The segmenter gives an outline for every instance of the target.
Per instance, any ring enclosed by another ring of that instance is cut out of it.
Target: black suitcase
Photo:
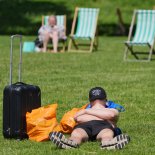
[[[39,87],[37,86],[26,84],[21,82],[21,74],[22,54],[22,36],[20,35],[14,35],[12,36],[11,37],[11,41],[10,60],[10,84],[4,88],[3,95],[3,134],[4,138],[10,138],[21,139],[28,138],[28,136],[26,132],[26,112],[31,112],[32,110],[41,106],[41,91]],[[16,38],[20,38],[20,52],[19,71],[19,82],[12,84],[12,59],[13,43],[13,39]]]

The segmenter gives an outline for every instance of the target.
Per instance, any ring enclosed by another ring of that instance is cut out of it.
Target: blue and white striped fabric
[[[132,41],[128,42],[126,42],[130,45],[145,45],[147,44],[152,45],[155,38],[155,10],[137,10],[137,16],[136,31]]]
[[[57,25],[62,26],[64,26],[64,21],[65,23],[64,18],[64,16],[62,15],[58,15],[56,16],[57,20]]]
[[[65,23],[64,19],[64,15],[57,15],[56,17],[57,21],[57,25],[60,26],[64,26],[64,21]],[[47,25],[48,25],[48,20],[49,16],[44,16],[44,24]]]
[[[49,16],[44,16],[44,25],[48,25],[48,20]]]
[[[76,32],[73,37],[76,38],[82,38],[89,39],[87,38],[93,39],[95,34],[96,28],[96,24],[99,11],[99,9],[91,8],[79,8],[78,15],[78,20]]]

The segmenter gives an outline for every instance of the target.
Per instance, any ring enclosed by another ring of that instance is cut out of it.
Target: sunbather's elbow
[[[109,115],[109,119],[112,120],[116,120],[118,118],[119,114],[120,113],[116,110],[112,111],[111,112]]]

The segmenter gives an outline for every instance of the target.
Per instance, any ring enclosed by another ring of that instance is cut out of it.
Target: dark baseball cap
[[[90,102],[96,100],[96,99],[100,99],[103,100],[107,98],[107,97],[106,93],[104,89],[100,87],[94,87],[96,88],[92,88],[89,92],[89,100]]]

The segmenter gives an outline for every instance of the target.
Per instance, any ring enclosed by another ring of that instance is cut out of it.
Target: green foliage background
[[[118,0],[89,0],[85,1],[81,0],[10,0],[1,0],[0,3],[0,22],[1,20],[0,34],[11,34],[20,33],[30,35],[36,35],[37,31],[41,24],[41,16],[43,15],[56,14],[66,14],[67,16],[67,30],[69,34],[73,18],[75,7],[87,7],[100,8],[99,23],[99,34],[102,35],[114,35],[118,34],[117,30],[118,24],[118,18],[116,14],[116,8],[120,8],[125,25],[127,30],[128,30],[131,20],[134,8],[135,9],[153,9],[154,1],[154,0]]]

